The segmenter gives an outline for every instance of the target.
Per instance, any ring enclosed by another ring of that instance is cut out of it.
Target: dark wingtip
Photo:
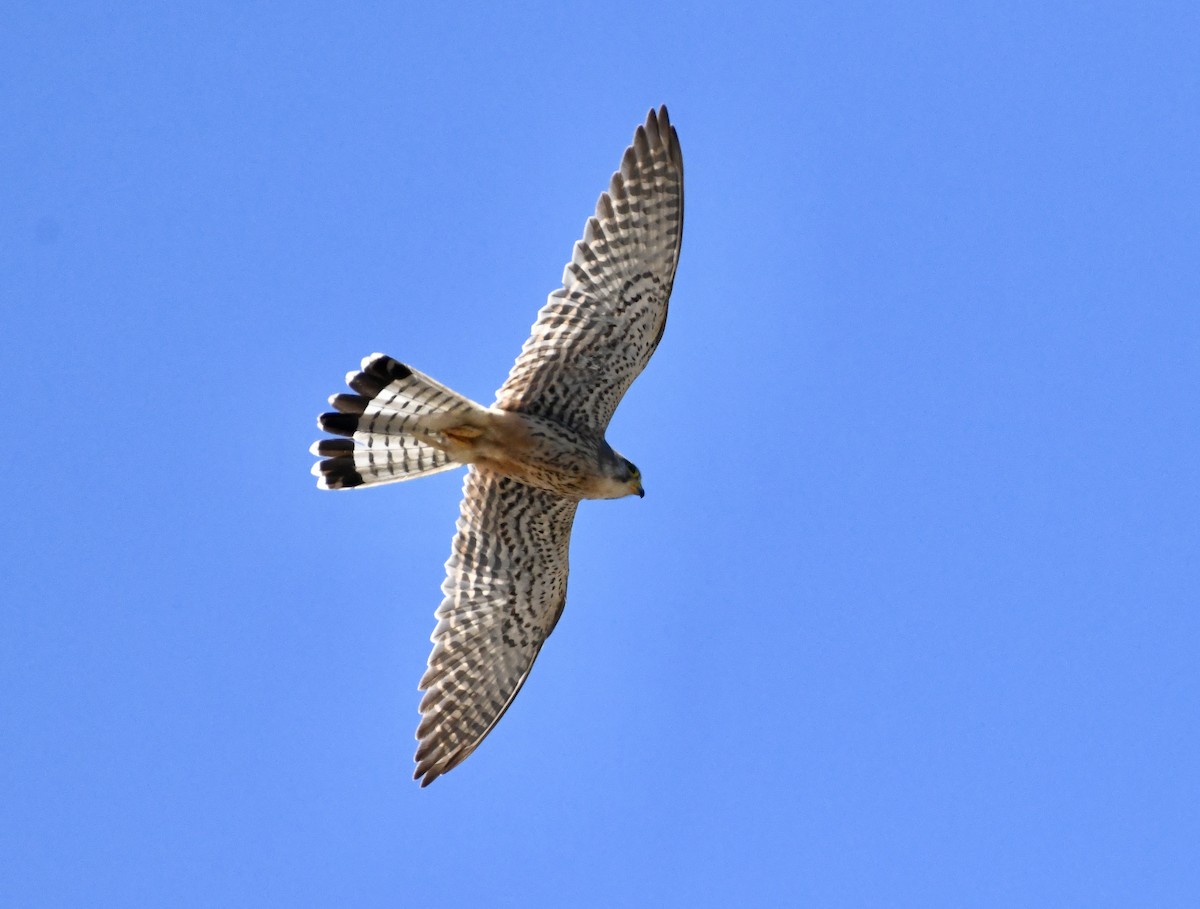
[[[663,103],[656,111],[652,108],[648,115],[646,129],[657,133],[660,142],[667,150],[669,158],[682,170],[682,154],[676,130],[671,124],[667,106]]]
[[[337,435],[352,437],[358,428],[358,418],[355,414],[340,413],[324,413],[319,416],[318,423],[321,430]]]
[[[331,458],[338,457],[352,457],[356,449],[355,443],[349,439],[323,439],[313,444],[309,451],[318,456]]]
[[[348,385],[366,400],[373,399],[385,388],[387,383],[377,376],[360,372],[348,377]]]
[[[335,457],[330,459],[318,462],[315,472],[319,472],[320,483],[327,489],[338,489],[353,488],[364,484],[364,477],[356,470],[353,459],[349,457]]]
[[[358,415],[363,414],[369,402],[369,397],[347,394],[337,394],[330,397],[329,402],[339,413]]]
[[[419,781],[420,788],[425,788],[442,774],[433,769],[422,766],[418,766],[414,773],[413,778],[415,781]]]
[[[407,378],[412,374],[412,370],[404,364],[387,355],[379,354],[363,364],[363,374],[380,380],[385,385],[393,381]]]

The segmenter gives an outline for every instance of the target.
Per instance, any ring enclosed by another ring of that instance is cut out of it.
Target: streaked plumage
[[[608,445],[603,435],[622,396],[645,366],[662,336],[680,247],[683,219],[683,164],[678,139],[664,107],[650,113],[634,137],[563,273],[563,287],[551,293],[494,404],[485,408],[384,354],[371,355],[346,381],[355,394],[332,395],[333,412],[320,416],[321,429],[343,437],[316,442],[312,451],[324,459],[313,467],[322,488],[350,488],[396,482],[469,464],[427,671],[423,677],[415,777],[425,785],[462,762],[497,723],[523,684],[544,641],[556,624],[565,603],[570,532],[579,499],[642,494],[640,473]]]

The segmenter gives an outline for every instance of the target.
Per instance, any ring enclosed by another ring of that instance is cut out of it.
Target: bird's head
[[[622,461],[625,468],[625,478],[628,485],[628,494],[632,495],[635,494],[641,498],[645,496],[641,475],[639,470],[633,463],[626,459],[622,458]]]
[[[595,494],[595,498],[620,498],[631,495],[645,496],[641,475],[636,465],[606,446],[601,454],[601,464],[603,479]]]

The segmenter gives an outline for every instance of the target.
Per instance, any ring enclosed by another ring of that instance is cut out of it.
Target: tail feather
[[[313,465],[312,472],[318,479],[318,487],[326,489],[340,489],[404,481],[452,469],[459,466],[448,454],[415,439],[391,436],[385,445],[360,447],[351,439],[332,439],[314,443],[312,453],[325,458]]]
[[[398,482],[451,469],[460,464],[437,443],[444,441],[440,433],[447,423],[468,422],[486,409],[426,376],[385,355],[375,354],[363,360],[361,372],[347,374],[347,385],[358,394],[336,394],[329,399],[336,412],[322,414],[317,421],[322,430],[345,438],[321,440],[312,446],[312,453],[325,459],[312,466],[320,487],[334,489]]]
[[[424,374],[385,355],[377,353],[363,359],[361,372],[347,374],[346,383],[368,402],[365,413],[386,413],[400,415],[414,419],[430,413],[459,413],[468,414],[482,409],[479,405]]]

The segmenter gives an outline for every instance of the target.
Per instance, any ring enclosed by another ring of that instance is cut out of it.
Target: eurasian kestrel
[[[324,458],[312,468],[321,488],[340,489],[397,482],[469,464],[428,665],[423,677],[415,777],[425,786],[469,756],[512,703],[565,606],[570,532],[579,500],[644,495],[639,470],[606,443],[605,430],[622,396],[646,365],[662,336],[680,249],[683,221],[683,162],[678,138],[663,106],[640,126],[563,273],[563,287],[551,293],[492,407],[473,402],[387,355],[373,354],[346,380],[354,393],[329,398],[336,411],[319,416],[320,429],[344,437],[315,442],[312,453]]]

